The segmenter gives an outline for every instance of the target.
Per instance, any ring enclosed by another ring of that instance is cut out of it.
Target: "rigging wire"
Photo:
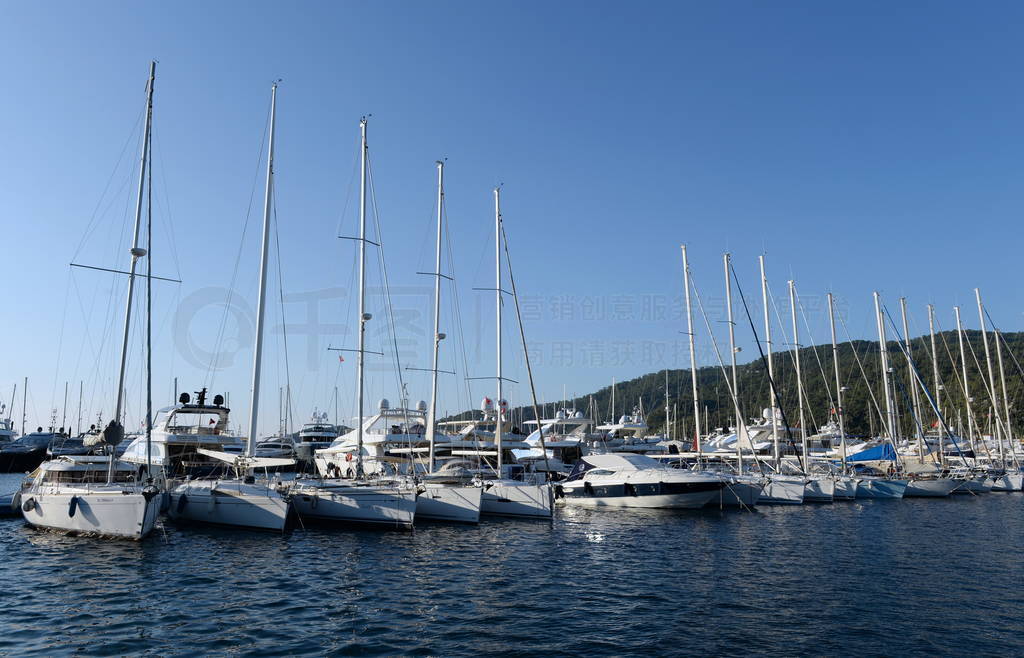
[[[214,344],[212,358],[204,378],[204,385],[209,388],[213,388],[225,331],[237,280],[247,232],[250,222],[253,205],[258,184],[263,154],[270,121],[270,104],[268,101],[267,112],[263,134],[260,140],[255,172],[246,214],[239,241],[239,245],[235,260],[222,316]]]

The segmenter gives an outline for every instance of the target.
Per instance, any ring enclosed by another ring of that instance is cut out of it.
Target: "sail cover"
[[[876,461],[883,460],[896,461],[896,454],[895,450],[891,444],[887,442],[880,445],[855,454],[847,458],[847,461]]]

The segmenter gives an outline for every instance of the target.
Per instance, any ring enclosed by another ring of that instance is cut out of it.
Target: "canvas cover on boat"
[[[855,454],[847,458],[847,461],[878,461],[883,460],[896,461],[896,451],[890,443],[883,444]]]

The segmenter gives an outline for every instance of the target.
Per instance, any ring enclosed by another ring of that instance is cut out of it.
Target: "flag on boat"
[[[344,359],[342,355],[339,355],[339,362],[344,362]]]

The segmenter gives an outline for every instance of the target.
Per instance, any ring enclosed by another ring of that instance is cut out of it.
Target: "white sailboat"
[[[802,504],[804,500],[806,480],[801,476],[786,475],[782,471],[779,438],[779,418],[778,403],[774,381],[773,357],[767,288],[767,279],[765,271],[765,260],[763,254],[759,259],[761,277],[765,332],[765,340],[771,401],[770,420],[772,433],[773,463],[775,471],[766,477],[767,481],[759,498],[759,504]]]
[[[483,514],[503,516],[516,516],[536,518],[550,518],[553,513],[553,492],[551,486],[545,482],[542,474],[534,481],[527,480],[527,474],[522,474],[523,479],[513,479],[504,462],[503,435],[507,403],[504,399],[503,388],[502,321],[503,292],[502,261],[503,230],[500,206],[500,188],[494,188],[496,241],[495,250],[495,271],[497,392],[495,415],[495,434],[496,468],[492,476],[484,480],[481,510]]]
[[[245,451],[242,455],[197,447],[196,452],[222,461],[230,465],[234,472],[233,477],[209,479],[189,479],[175,487],[170,493],[169,515],[176,520],[247,528],[282,531],[286,528],[291,504],[279,482],[255,479],[253,470],[262,467],[276,467],[294,464],[294,459],[264,458],[255,456],[263,340],[270,222],[272,205],[277,83],[272,88],[269,141],[255,338],[249,430]]]
[[[838,424],[838,439],[840,443],[841,457],[841,471],[835,476],[833,498],[841,500],[852,500],[856,498],[860,480],[850,475],[847,461],[848,453],[848,446],[845,428],[845,410],[843,406],[843,394],[846,389],[841,382],[835,322],[834,298],[830,291],[827,298],[829,313],[834,375],[836,388],[836,407],[835,411]]]
[[[367,420],[364,415],[365,330],[372,316],[365,311],[366,223],[368,168],[367,119],[360,120],[360,233],[358,238],[359,250],[358,340],[357,359],[357,422],[354,430],[355,450],[342,447],[347,437],[339,437],[330,447],[315,451],[314,456],[320,479],[296,479],[290,490],[296,511],[300,517],[322,521],[372,525],[410,530],[416,515],[417,489],[410,479],[370,479],[364,469],[364,442]]]
[[[437,405],[440,343],[447,336],[440,329],[441,279],[441,258],[444,200],[444,161],[437,161],[438,178],[435,265],[434,278],[433,343],[431,377],[431,396],[426,419],[426,436],[429,452],[426,472],[417,501],[416,517],[421,519],[475,523],[479,521],[484,489],[477,483],[467,483],[461,478],[450,478],[438,472],[435,458],[437,419]]]
[[[123,409],[125,375],[137,262],[148,252],[139,247],[139,241],[147,167],[149,162],[155,63],[151,62],[147,88],[146,110],[134,228],[120,359],[115,413],[113,419],[102,434],[95,435],[97,444],[106,447],[107,456],[67,456],[43,462],[22,494],[21,508],[25,520],[33,526],[77,534],[84,534],[140,540],[152,530],[159,513],[158,488],[140,481],[133,466],[119,462],[115,455],[117,445],[124,439],[124,429],[121,421]]]

